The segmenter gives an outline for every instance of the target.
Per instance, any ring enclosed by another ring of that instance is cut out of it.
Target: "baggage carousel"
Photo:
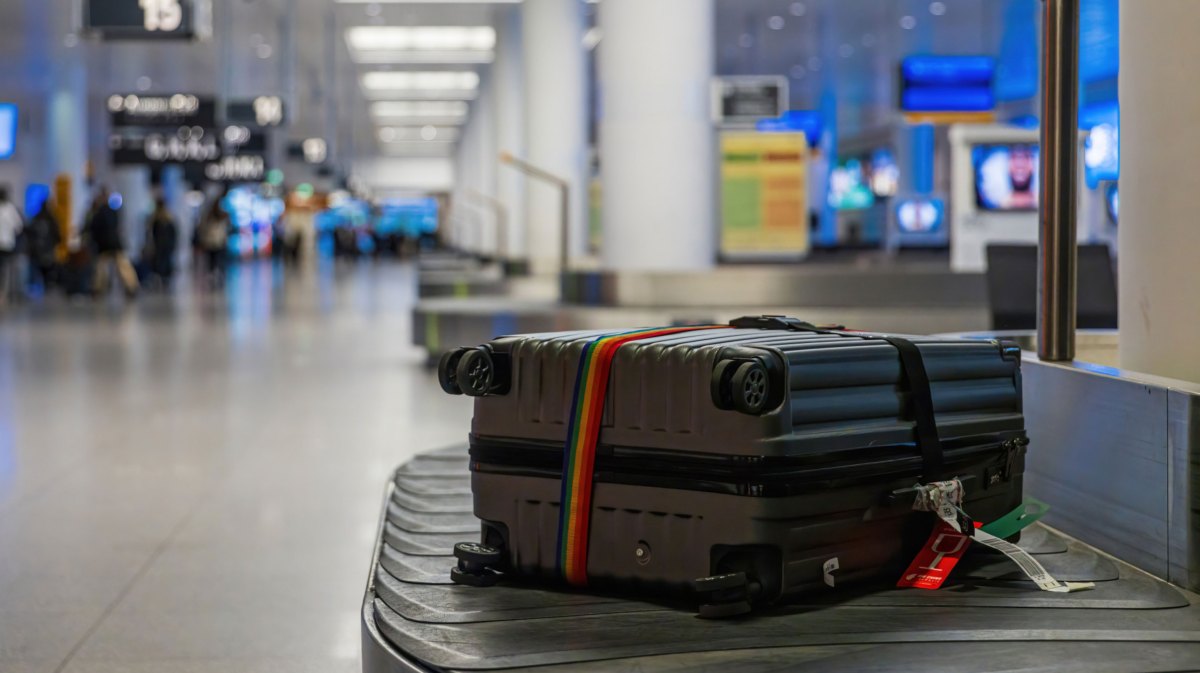
[[[466,447],[452,447],[417,457],[397,470],[387,485],[377,544],[363,604],[362,629],[364,671],[372,673],[505,670],[644,671],[766,670],[813,671],[1037,671],[1138,672],[1200,670],[1200,597],[1158,579],[1049,528],[1037,525],[1026,530],[1020,543],[1059,580],[1095,582],[1095,589],[1067,594],[1040,592],[1008,559],[980,547],[971,550],[941,590],[896,589],[889,584],[848,588],[805,597],[731,621],[698,620],[692,606],[645,599],[501,585],[480,589],[450,583],[453,543],[478,538],[479,522],[473,517]]]

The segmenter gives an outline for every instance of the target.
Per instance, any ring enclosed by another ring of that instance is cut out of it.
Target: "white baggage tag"
[[[1015,545],[981,530],[976,530],[974,540],[1002,553],[1015,562],[1028,578],[1035,582],[1041,590],[1046,591],[1063,593],[1094,588],[1094,582],[1061,582],[1052,577],[1036,559],[1025,550]]]

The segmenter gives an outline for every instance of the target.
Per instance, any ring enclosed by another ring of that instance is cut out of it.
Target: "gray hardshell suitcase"
[[[697,592],[703,614],[723,617],[793,594],[885,575],[896,578],[928,538],[935,516],[912,510],[916,484],[955,478],[963,481],[965,514],[987,523],[1020,506],[1026,437],[1022,412],[1019,348],[997,341],[888,336],[819,328],[791,318],[765,316],[736,320],[728,328],[690,331],[630,341],[613,351],[594,450],[581,557],[588,585],[654,592]],[[457,545],[454,578],[461,583],[488,584],[503,576],[552,579],[564,574],[568,493],[573,408],[587,347],[612,332],[580,331],[503,337],[477,348],[459,349],[443,357],[438,371],[444,390],[476,397],[470,442],[474,512],[482,522],[482,541]]]

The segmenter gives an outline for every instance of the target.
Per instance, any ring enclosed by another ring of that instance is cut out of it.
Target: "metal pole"
[[[565,282],[566,275],[568,271],[569,249],[569,223],[570,201],[570,185],[564,181],[560,184],[561,193],[560,216],[560,245],[559,266],[560,274]]]
[[[1078,138],[1078,73],[1080,0],[1044,0],[1042,67],[1042,104],[1041,115],[1038,301],[1038,353],[1041,360],[1054,361],[1074,360],[1076,319],[1076,225]]]
[[[500,156],[501,162],[512,166],[518,170],[530,176],[558,186],[561,193],[560,216],[560,244],[559,267],[560,275],[564,281],[569,267],[569,242],[570,184],[568,180],[531,164],[504,151]]]

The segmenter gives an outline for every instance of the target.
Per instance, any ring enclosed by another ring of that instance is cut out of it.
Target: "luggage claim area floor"
[[[424,450],[460,442],[471,411],[461,399],[427,393],[437,383],[407,336],[416,280],[412,267],[363,268],[282,282],[282,276],[265,266],[239,269],[221,293],[182,290],[171,297],[144,297],[136,306],[59,304],[10,310],[0,326],[4,399],[3,482],[0,514],[0,671],[358,671],[361,594],[375,536],[382,484],[397,462]]]
[[[1200,268],[1193,170],[1200,148],[1200,88],[1187,64],[1200,62],[1200,0],[3,0],[0,12],[0,673],[370,673],[692,671],[1173,673],[1200,670]]]

